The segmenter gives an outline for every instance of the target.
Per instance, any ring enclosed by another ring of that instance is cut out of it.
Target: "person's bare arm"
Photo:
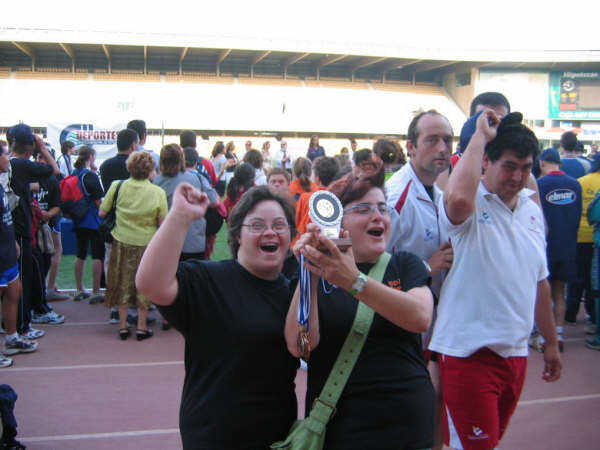
[[[44,159],[49,166],[52,167],[53,175],[59,175],[60,171],[54,159],[50,154],[46,148],[44,141],[38,136],[34,134],[35,145],[41,154],[43,155]]]
[[[555,326],[552,303],[549,284],[547,280],[541,280],[538,284],[535,314],[536,324],[545,341],[544,359],[545,365],[542,377],[545,381],[550,382],[558,380],[561,374],[562,364],[559,352],[557,334]]]
[[[209,202],[206,195],[188,183],[178,185],[173,195],[172,207],[150,242],[142,258],[136,274],[136,288],[152,302],[159,305],[169,305],[175,300],[178,290],[178,282],[176,276],[177,267],[186,234],[191,222],[204,217]]]
[[[463,223],[474,212],[476,194],[481,179],[482,161],[486,144],[495,137],[500,120],[492,110],[484,110],[477,120],[476,130],[462,156],[453,170],[444,193],[444,206],[449,220],[456,225]]]

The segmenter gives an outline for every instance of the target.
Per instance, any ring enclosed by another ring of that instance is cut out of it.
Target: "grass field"
[[[57,279],[57,287],[60,289],[75,289],[76,287],[74,275],[74,269],[75,255],[63,255],[59,272]],[[227,243],[227,228],[224,224],[217,237],[217,241],[215,243],[215,248],[211,259],[217,261],[230,258],[231,256]],[[92,279],[91,260],[88,256],[84,271],[84,287],[91,290],[92,286]]]

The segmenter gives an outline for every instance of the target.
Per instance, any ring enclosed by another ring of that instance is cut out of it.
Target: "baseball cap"
[[[553,148],[546,148],[541,154],[539,158],[540,161],[543,161],[551,163],[559,164],[561,163],[561,159],[559,154],[557,150]]]
[[[7,136],[9,139],[13,139],[17,142],[23,144],[28,144],[30,145],[34,143],[34,136],[31,127],[25,124],[21,123],[10,128],[7,132]]]

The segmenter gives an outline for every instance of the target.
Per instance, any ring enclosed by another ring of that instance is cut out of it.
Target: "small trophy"
[[[321,190],[312,194],[309,200],[309,215],[312,221],[320,226],[324,235],[328,238],[333,241],[335,245],[343,251],[352,245],[350,238],[339,238],[343,212],[343,208],[341,203],[335,194],[325,190]]]

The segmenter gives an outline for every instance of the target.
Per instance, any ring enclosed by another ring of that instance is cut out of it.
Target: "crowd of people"
[[[0,365],[10,367],[12,354],[36,351],[42,332],[31,324],[61,324],[66,318],[54,312],[47,300],[68,297],[55,286],[61,258],[60,216],[70,212],[61,199],[60,182],[76,176],[88,208],[84,218],[72,219],[78,247],[74,270],[77,291],[72,299],[107,304],[110,323],[119,324],[117,336],[124,341],[133,334],[140,341],[153,337],[149,310],[158,308],[164,330],[174,327],[185,337],[185,377],[180,413],[180,430],[184,448],[265,448],[284,439],[296,419],[295,375],[300,363],[308,372],[305,414],[318,402],[327,406],[325,448],[423,449],[427,448],[490,449],[497,446],[515,409],[524,383],[528,345],[544,353],[544,379],[551,382],[561,377],[564,324],[576,323],[582,295],[585,299],[587,347],[600,350],[599,291],[599,253],[594,243],[600,244],[600,155],[584,158],[576,134],[567,131],[561,139],[561,151],[550,148],[540,153],[537,139],[501,93],[483,93],[472,101],[471,115],[461,130],[458,151],[453,154],[454,131],[446,117],[434,110],[417,113],[407,129],[407,160],[395,139],[377,139],[371,148],[358,149],[354,139],[334,157],[327,155],[317,136],[312,136],[305,156],[293,158],[284,139],[273,153],[267,140],[259,152],[247,141],[244,155],[238,158],[233,142],[216,142],[209,159],[198,155],[195,132],[182,131],[179,144],[167,144],[157,153],[144,148],[147,132],[144,121],[135,120],[117,134],[117,154],[96,167],[94,148],[64,142],[56,162],[41,139],[22,123],[11,128],[0,148],[2,231],[0,261],[4,350]],[[336,405],[321,396],[361,304],[375,312],[367,337]],[[339,247],[311,220],[310,196],[325,189],[338,198],[343,212],[340,237],[351,239],[351,247]],[[210,261],[218,231],[226,225],[232,260]],[[91,249],[93,280],[91,293],[83,285],[83,267]],[[115,227],[105,232],[100,223],[116,211]],[[313,300],[303,323],[298,320],[307,296]],[[381,261],[385,261],[381,277],[372,274]]]

